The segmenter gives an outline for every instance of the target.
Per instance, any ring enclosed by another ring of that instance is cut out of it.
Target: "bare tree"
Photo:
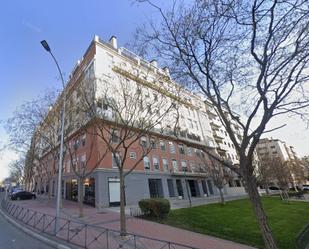
[[[33,169],[35,161],[40,164],[45,173],[43,176],[43,171],[39,171],[42,177],[47,177],[48,185],[55,173],[56,165],[49,165],[45,157],[48,151],[52,151],[52,156],[55,161],[58,156],[58,152],[55,148],[59,145],[57,140],[59,128],[59,122],[58,122],[60,115],[56,106],[53,108],[56,99],[58,95],[58,91],[50,89],[52,90],[46,90],[45,93],[31,101],[29,101],[20,106],[14,113],[13,117],[7,120],[6,125],[7,130],[10,137],[10,147],[22,154],[26,154],[26,164],[27,166],[26,171],[27,181],[30,181],[34,173]],[[49,191],[49,198],[50,196],[50,189]]]
[[[268,197],[269,195],[269,185],[273,180],[272,172],[271,167],[271,160],[268,158],[258,162],[256,170],[256,177],[259,184],[264,188],[265,188],[266,194]]]
[[[135,168],[143,162],[145,158],[156,145],[160,136],[171,135],[176,120],[177,112],[176,110],[179,99],[175,91],[174,95],[166,90],[165,81],[160,83],[158,78],[156,83],[145,85],[145,79],[146,75],[141,76],[139,75],[125,75],[119,69],[113,83],[109,83],[103,79],[97,79],[97,85],[100,93],[94,104],[90,101],[84,101],[89,107],[84,109],[90,111],[92,119],[91,124],[93,128],[93,133],[97,138],[98,142],[98,146],[103,147],[104,154],[107,150],[112,157],[113,167],[118,170],[119,174],[120,188],[120,227],[122,235],[126,235],[125,200],[125,179]],[[133,163],[130,159],[130,154],[131,150],[135,151],[134,155],[135,159]]]
[[[293,180],[293,186],[296,191],[297,191],[298,188],[297,187],[301,185],[305,182],[306,182],[306,172],[305,166],[299,158],[296,158],[290,162],[290,167]]]
[[[221,160],[217,160],[217,158],[208,156],[208,154],[199,157],[201,161],[200,168],[198,169],[202,172],[206,172],[207,175],[213,179],[213,182],[219,191],[220,197],[220,203],[225,206],[225,200],[223,191],[225,186],[233,177],[234,172],[233,172],[222,163]],[[220,158],[220,156],[216,154],[216,157]]]
[[[290,184],[292,184],[293,180],[291,174],[290,168],[289,161],[284,161],[279,158],[273,158],[270,160],[270,164],[271,174],[274,180],[280,188],[281,198],[284,202],[289,202],[289,197],[288,192]]]
[[[308,80],[309,38],[308,19],[309,11],[307,1],[299,0],[273,1],[269,0],[239,1],[205,1],[197,0],[191,5],[174,5],[170,11],[164,11],[150,1],[146,1],[157,10],[161,16],[161,23],[153,22],[137,34],[145,49],[147,43],[152,52],[156,52],[173,69],[174,75],[185,85],[193,90],[202,93],[212,103],[228,133],[239,155],[240,160],[239,169],[241,175],[245,183],[267,249],[277,249],[257,188],[257,181],[254,175],[253,154],[261,135],[283,127],[271,127],[270,121],[275,117],[286,114],[298,115],[302,118],[307,120],[309,102],[308,95]],[[238,141],[233,124],[235,123],[242,128],[242,138]],[[237,110],[242,115],[242,119],[231,110]]]
[[[79,214],[79,218],[84,216],[83,206],[84,196],[84,190],[83,186],[87,177],[89,177],[93,172],[101,163],[106,156],[108,152],[106,148],[101,151],[98,150],[97,145],[98,147],[100,138],[96,134],[95,130],[95,126],[91,127],[87,126],[79,129],[77,133],[74,134],[72,138],[70,138],[66,144],[66,147],[69,153],[70,163],[72,169],[74,173],[78,179],[78,192]],[[86,153],[82,153],[81,150],[82,146],[87,146]],[[96,155],[97,152],[100,155]]]
[[[20,158],[14,161],[9,164],[9,169],[10,177],[16,181],[18,185],[23,185],[24,183],[25,178],[23,177],[25,176],[24,173],[25,159],[21,157]]]

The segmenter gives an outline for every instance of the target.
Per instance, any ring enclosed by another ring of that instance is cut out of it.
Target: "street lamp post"
[[[188,186],[188,183],[186,177],[186,172],[187,168],[185,168],[184,171],[184,179],[187,192],[189,203],[190,207],[192,207],[192,202]]]
[[[65,115],[65,111],[66,95],[65,84],[62,73],[60,69],[59,65],[48,44],[46,40],[41,40],[41,44],[44,48],[52,57],[57,67],[59,74],[61,78],[64,94],[63,99],[61,117],[61,131],[60,152],[59,158],[58,173],[58,181],[57,188],[56,213],[55,228],[54,232],[57,233],[59,225],[60,212],[60,208],[62,183],[62,169],[63,159],[64,153],[63,155],[64,147],[64,131]]]

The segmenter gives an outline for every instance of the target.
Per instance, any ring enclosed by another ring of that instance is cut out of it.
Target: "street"
[[[50,249],[53,247],[48,246],[42,242],[41,242],[34,238],[26,234],[4,219],[2,215],[0,215],[0,249]],[[0,200],[2,199],[2,195],[1,194]]]

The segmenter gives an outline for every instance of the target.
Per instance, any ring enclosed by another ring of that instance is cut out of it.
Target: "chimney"
[[[113,48],[117,49],[117,38],[114,36],[113,36],[109,39],[109,43],[113,46]]]
[[[168,67],[164,67],[163,70],[165,73],[165,74],[169,76],[170,75],[169,68]]]
[[[154,59],[150,61],[150,64],[156,68],[158,67],[158,64],[156,60]]]
[[[95,35],[93,40],[96,42],[99,42],[99,36],[97,35]]]

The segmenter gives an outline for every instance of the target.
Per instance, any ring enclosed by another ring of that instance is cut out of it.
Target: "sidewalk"
[[[210,236],[192,232],[153,222],[127,216],[127,231],[132,233],[157,239],[169,241],[186,245],[202,249],[248,249],[252,247],[221,239]],[[62,218],[66,218],[81,222],[90,225],[95,225],[99,227],[110,229],[119,230],[120,226],[119,217],[119,213],[115,212],[109,208],[99,212],[95,208],[84,205],[84,212],[85,216],[82,218],[78,218],[78,205],[74,202],[64,200],[61,214]],[[36,211],[51,215],[55,215],[55,200],[50,200],[38,197],[37,200],[14,201],[13,203]]]

